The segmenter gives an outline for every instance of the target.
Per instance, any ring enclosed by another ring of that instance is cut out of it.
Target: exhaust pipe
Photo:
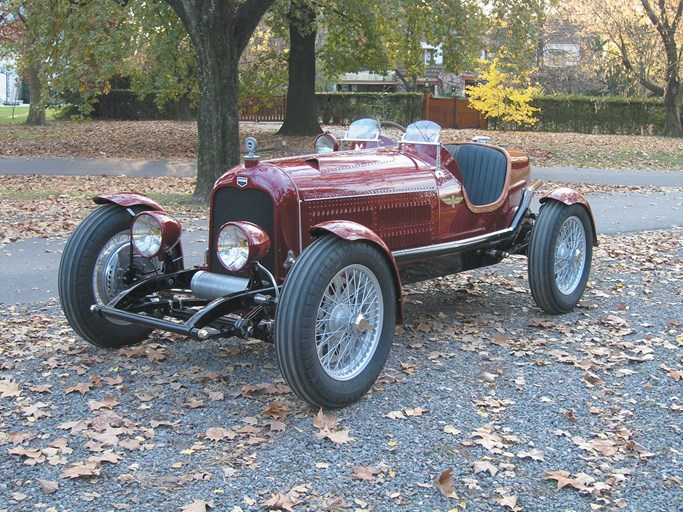
[[[198,271],[191,279],[190,287],[195,297],[208,300],[213,300],[226,295],[243,291],[247,289],[249,279],[240,277],[212,273],[204,271]]]

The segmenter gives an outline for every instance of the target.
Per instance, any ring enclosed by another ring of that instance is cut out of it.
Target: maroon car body
[[[471,143],[441,145],[438,126],[427,121],[411,124],[399,145],[379,134],[379,127],[367,138],[337,141],[329,135],[324,142],[331,152],[271,160],[257,158],[255,140],[249,140],[246,161],[218,178],[211,195],[208,250],[204,266],[184,270],[180,245],[168,225],[168,214],[159,219],[143,212],[164,210],[149,198],[133,194],[101,196],[95,202],[106,205],[86,219],[67,244],[60,269],[60,298],[71,325],[83,338],[99,346],[119,346],[142,341],[156,327],[200,340],[224,336],[252,336],[275,341],[279,367],[295,393],[315,406],[340,407],[358,400],[373,383],[387,358],[395,322],[403,320],[401,285],[496,263],[512,253],[529,255],[529,279],[536,304],[549,313],[569,312],[581,297],[587,281],[593,245],[597,242],[592,215],[586,199],[571,189],[558,189],[542,198],[539,217],[529,209],[538,184],[531,181],[529,159],[522,153],[492,145]]]

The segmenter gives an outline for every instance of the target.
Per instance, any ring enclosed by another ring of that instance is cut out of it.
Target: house
[[[6,60],[0,60],[0,103],[5,105],[20,102],[21,90],[21,80],[17,73],[14,66],[14,62]]]
[[[443,54],[441,45],[436,46],[421,42],[425,67],[425,75],[414,78],[416,82],[412,83],[413,77],[406,77],[404,68],[382,75],[367,71],[363,71],[352,73],[346,73],[337,80],[334,90],[340,92],[404,92],[412,90],[422,91],[428,88],[436,96],[464,95],[465,86],[474,81],[474,76],[467,74],[460,74],[445,72],[443,68]]]

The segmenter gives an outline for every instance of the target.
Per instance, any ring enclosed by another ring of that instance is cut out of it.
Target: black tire
[[[556,201],[549,201],[542,206],[532,232],[528,256],[528,274],[531,291],[536,304],[548,314],[561,314],[573,310],[583,295],[590,271],[592,258],[593,234],[592,223],[587,209],[578,203],[570,206]]]
[[[396,318],[396,292],[394,279],[385,256],[378,248],[365,241],[346,241],[333,236],[327,236],[316,241],[304,251],[288,274],[276,313],[275,346],[279,368],[288,384],[299,397],[315,407],[340,408],[358,401],[372,386],[384,366],[390,350]],[[357,291],[364,291],[360,299]]]
[[[106,348],[115,348],[140,343],[148,337],[153,329],[123,322],[113,322],[91,312],[90,307],[94,304],[106,304],[119,292],[125,288],[119,276],[121,267],[115,266],[117,262],[129,259],[130,253],[129,233],[132,217],[128,210],[115,205],[110,204],[101,207],[94,211],[79,224],[66,244],[60,263],[58,279],[59,297],[64,314],[74,331],[91,344]],[[155,264],[137,256],[135,261],[143,266]],[[134,210],[137,214],[142,208],[135,207]]]

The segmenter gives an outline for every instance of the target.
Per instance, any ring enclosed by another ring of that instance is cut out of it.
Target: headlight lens
[[[225,268],[232,272],[238,272],[243,270],[253,263],[262,259],[270,248],[270,238],[261,228],[254,224],[246,222],[228,222],[220,228],[217,238],[217,251],[218,259]]]
[[[317,154],[324,154],[331,153],[339,149],[339,145],[338,140],[330,133],[326,133],[317,137],[315,144],[315,150]]]
[[[133,247],[136,253],[147,258],[152,258],[163,252],[172,248],[178,243],[180,237],[181,231],[180,223],[172,217],[164,213],[156,211],[150,211],[138,214],[133,221],[131,231],[131,238]]]

